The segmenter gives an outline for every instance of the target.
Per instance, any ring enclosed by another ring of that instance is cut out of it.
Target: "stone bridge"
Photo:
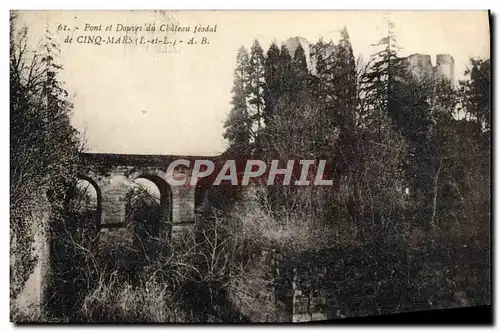
[[[97,194],[97,214],[96,219],[99,229],[105,232],[111,229],[125,228],[126,206],[126,197],[134,180],[142,178],[150,180],[156,185],[160,193],[160,202],[164,212],[164,219],[172,224],[172,229],[178,228],[184,225],[194,224],[195,218],[195,207],[202,198],[204,185],[203,181],[198,181],[197,186],[191,186],[189,182],[192,172],[192,167],[195,160],[212,160],[215,164],[220,157],[167,155],[142,155],[120,154],[80,153],[80,162],[84,171],[78,176],[82,179],[88,181],[94,187]],[[172,171],[168,172],[168,168],[172,162],[180,159],[189,160],[189,167],[182,165],[175,166]],[[185,186],[170,185],[172,179],[177,180],[187,178]]]

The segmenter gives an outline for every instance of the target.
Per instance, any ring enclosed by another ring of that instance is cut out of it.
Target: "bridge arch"
[[[172,222],[172,191],[169,185],[165,179],[161,171],[153,172],[136,173],[131,176],[130,179],[133,183],[138,184],[138,180],[144,179],[147,180],[155,185],[159,192],[159,203],[163,210],[162,215],[168,222]]]
[[[170,224],[172,220],[172,193],[170,187],[164,179],[157,174],[145,173],[139,173],[130,178],[131,182],[131,195],[128,196],[126,206],[126,220],[131,223],[133,231],[133,242],[137,249],[148,257],[155,257],[165,249],[164,240],[167,240],[170,232]]]
[[[76,175],[76,182],[70,186],[66,193],[65,202],[65,208],[68,210],[70,207],[71,200],[76,198],[79,189],[77,185],[83,181],[87,183],[94,189],[96,198],[96,207],[93,215],[96,225],[96,229],[99,230],[101,226],[102,210],[102,196],[101,189],[96,180],[92,176],[81,173]]]

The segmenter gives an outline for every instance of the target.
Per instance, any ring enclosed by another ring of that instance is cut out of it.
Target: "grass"
[[[127,282],[123,283],[119,283],[115,280],[110,280],[109,282],[100,284],[85,297],[79,313],[83,321],[92,322],[138,322],[161,323],[168,322],[179,323],[191,321],[187,313],[181,309],[181,307],[167,285],[153,280],[143,282],[135,286]]]

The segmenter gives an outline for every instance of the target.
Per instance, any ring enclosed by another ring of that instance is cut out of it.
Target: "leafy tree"
[[[415,149],[418,154],[419,146],[421,155],[429,160],[419,160],[413,159],[415,163],[422,165],[421,172],[426,178],[421,179],[423,182],[429,184],[427,190],[422,190],[423,195],[431,194],[426,197],[432,197],[430,203],[428,198],[424,197],[419,200],[425,204],[429,203],[423,210],[431,209],[429,224],[435,226],[436,216],[438,209],[439,191],[442,183],[446,180],[444,171],[448,163],[454,154],[453,147],[449,144],[454,141],[453,134],[454,121],[453,116],[456,109],[458,101],[457,94],[447,81],[433,82],[432,89],[429,94],[431,97],[421,103],[429,108],[431,112],[425,112],[424,115],[428,116],[427,125],[424,129],[425,136],[419,141],[420,145]],[[415,183],[415,188],[423,187]],[[423,92],[421,93],[428,93],[428,89]],[[417,174],[417,178],[422,177]]]
[[[489,59],[485,60],[480,59],[478,60],[470,59],[471,68],[466,69],[465,74],[470,78],[460,83],[464,107],[464,109],[468,114],[473,116],[476,120],[486,130],[490,130],[491,126],[491,103],[490,99],[491,75],[491,67]]]
[[[489,74],[485,73],[476,77],[483,77],[485,81],[475,84],[471,69],[466,69],[465,74],[468,78],[461,83],[461,88],[458,92],[452,88],[448,82],[437,82],[433,95],[431,103],[433,111],[433,130],[430,136],[430,141],[433,147],[433,158],[437,166],[437,172],[434,178],[432,212],[431,222],[442,228],[449,230],[457,229],[463,234],[468,234],[475,237],[477,241],[484,241],[481,245],[487,245],[490,202],[490,166],[488,116],[484,116],[481,120],[472,114],[478,110],[478,105],[482,105],[484,114],[488,114],[488,102],[477,102],[488,98],[490,89],[486,79]],[[487,63],[489,60],[472,60],[472,69],[478,63]],[[457,115],[457,110],[473,116],[462,118]],[[482,68],[487,70],[488,64]]]
[[[491,68],[490,59],[485,60],[471,60],[472,68],[465,71],[465,75],[469,75],[469,80],[463,83],[462,88],[461,99],[465,109],[466,114],[471,114],[476,118],[475,125],[472,123],[462,123],[463,130],[467,135],[458,135],[467,137],[468,142],[456,144],[464,149],[464,156],[467,157],[467,162],[461,172],[468,181],[464,181],[466,186],[463,190],[469,193],[471,198],[464,203],[471,204],[464,209],[472,214],[470,219],[473,223],[475,219],[482,221],[478,226],[479,229],[489,230],[488,224],[490,219],[491,175],[490,151],[491,145],[491,101],[490,97],[491,89]],[[488,239],[490,233],[486,231],[485,238]]]

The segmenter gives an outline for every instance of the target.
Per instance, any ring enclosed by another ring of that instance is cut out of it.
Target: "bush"
[[[108,280],[100,282],[97,287],[89,292],[85,297],[79,310],[79,317],[82,322],[110,322],[157,323],[172,322],[176,323],[193,321],[186,312],[182,310],[180,305],[168,284],[162,283],[155,280],[144,281],[137,285],[133,285],[127,282],[118,282],[113,273]]]

